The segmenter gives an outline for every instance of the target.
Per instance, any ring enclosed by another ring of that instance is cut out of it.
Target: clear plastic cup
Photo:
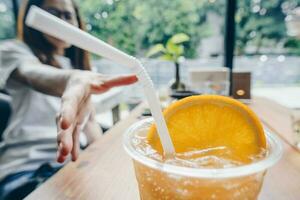
[[[177,166],[163,163],[148,157],[137,151],[133,143],[136,134],[147,134],[147,130],[154,121],[150,118],[139,121],[132,125],[126,132],[123,139],[123,144],[126,151],[131,157],[133,161],[141,199],[144,200],[174,200],[178,199],[183,200],[208,200],[212,199],[223,200],[254,200],[258,197],[267,169],[274,165],[280,158],[282,154],[282,148],[280,140],[273,134],[266,132],[268,153],[264,159],[246,165],[229,168],[215,169],[193,168]]]

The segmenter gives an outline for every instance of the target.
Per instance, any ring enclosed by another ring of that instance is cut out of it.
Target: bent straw
[[[165,156],[172,156],[175,152],[166,124],[165,120],[162,114],[159,101],[156,94],[153,84],[148,74],[142,65],[141,62],[134,57],[127,54],[117,49],[97,38],[89,34],[51,14],[35,6],[31,6],[28,15],[26,19],[26,25],[33,28],[62,40],[68,43],[98,55],[102,56],[111,60],[119,64],[124,65],[132,69],[137,76],[144,89],[144,92],[148,102],[152,114],[156,123],[157,129],[163,148]]]

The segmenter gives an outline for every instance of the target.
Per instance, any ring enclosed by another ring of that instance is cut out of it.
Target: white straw
[[[148,74],[142,65],[139,60],[134,57],[127,54],[117,49],[95,37],[66,22],[35,6],[31,6],[28,15],[26,19],[26,25],[53,36],[66,42],[73,45],[109,59],[121,65],[125,65],[133,70],[137,76],[144,89],[144,92],[148,102],[152,114],[156,123],[159,135],[164,151],[165,155],[173,155],[175,151],[163,116],[161,111],[160,104],[151,80]]]

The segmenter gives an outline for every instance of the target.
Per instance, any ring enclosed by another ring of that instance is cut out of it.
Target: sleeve
[[[1,42],[0,47],[0,89],[5,89],[6,85],[7,82],[11,74],[15,69],[21,65],[26,62],[38,62],[37,58],[34,56],[26,45],[19,41],[13,40],[9,41]]]

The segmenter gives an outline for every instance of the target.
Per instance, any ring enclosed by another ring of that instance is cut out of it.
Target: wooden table
[[[122,134],[131,124],[135,122],[145,106],[139,105],[131,114],[128,118],[118,123],[105,135],[84,151],[76,162],[68,164],[53,177],[28,196],[27,199],[90,199],[119,200],[135,200],[139,199],[138,190],[131,161],[123,149],[122,144]],[[259,200],[300,200],[300,153],[284,138],[283,143],[284,151],[283,158],[272,168],[267,173]],[[282,113],[273,113],[275,109],[271,106],[277,106],[266,99],[254,99],[251,106],[264,121],[266,126],[281,137],[285,134],[287,124],[283,121],[279,120]]]

